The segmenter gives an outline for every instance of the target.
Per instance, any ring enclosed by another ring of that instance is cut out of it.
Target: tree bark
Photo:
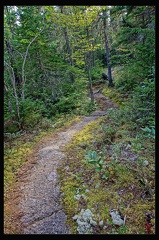
[[[14,65],[14,61],[15,63],[13,52],[16,50],[14,49],[13,49],[11,45],[9,40],[6,40],[5,42],[8,54],[9,54],[11,67],[13,68],[15,78],[15,82],[18,88],[19,87],[21,86],[21,78],[18,74],[18,70],[17,69]]]
[[[67,50],[69,58],[69,62],[72,68],[73,64],[73,60],[72,57],[71,50],[68,37],[67,29],[65,28],[64,27],[64,31],[66,43]],[[70,78],[72,83],[74,83],[74,77],[72,73],[70,73]]]
[[[25,98],[25,91],[24,93],[25,85],[25,71],[24,73],[25,69],[25,66],[26,60],[28,53],[29,48],[30,46],[35,40],[44,29],[42,29],[32,40],[28,45],[26,50],[23,62],[22,69],[22,94],[21,95],[23,102]]]
[[[109,48],[108,39],[106,31],[106,26],[107,28],[106,21],[106,11],[103,11],[103,13],[104,19],[103,17],[104,32],[105,45],[106,53],[106,58],[108,70],[108,79],[109,83],[108,86],[113,86],[112,75],[111,70],[110,59],[110,55]]]
[[[91,52],[89,51],[85,56],[85,63],[88,74],[89,82],[89,86],[91,101],[93,105],[94,103],[94,99],[93,88],[92,83],[91,68]]]
[[[65,38],[67,50],[68,55],[69,59],[70,66],[72,67],[73,66],[73,62],[71,49],[68,36],[67,29],[66,27],[63,28],[64,32]],[[70,73],[70,78],[72,83],[74,83],[74,77],[72,73]],[[63,6],[60,6],[61,12],[62,14],[63,12]]]
[[[17,93],[15,83],[15,77],[13,68],[7,63],[5,62],[7,66],[8,71],[11,81],[13,87],[14,95],[16,103],[16,109],[18,118],[19,130],[21,130],[21,126],[20,119],[21,119],[20,117],[19,102]],[[11,68],[11,72],[10,70],[9,68]]]
[[[91,70],[90,65],[88,68],[89,81],[90,95],[92,104],[94,104],[94,96],[93,92],[92,83]]]
[[[8,90],[6,85],[4,80],[4,90],[8,104],[8,107],[11,114],[12,114],[13,110],[11,102],[9,98]]]

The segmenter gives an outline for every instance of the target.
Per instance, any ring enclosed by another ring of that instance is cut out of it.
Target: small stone
[[[104,231],[107,227],[108,226],[103,226]]]
[[[74,215],[72,218],[75,220],[78,219],[78,215]]]
[[[103,220],[102,220],[99,222],[99,226],[102,227],[103,225]]]
[[[78,200],[82,197],[84,197],[82,198],[86,200],[86,196],[82,194],[83,195],[77,194],[73,197],[77,200]]]
[[[121,217],[117,211],[113,210],[110,212],[110,214],[112,218],[112,220],[114,224],[119,226],[123,225],[124,222],[121,218]]]
[[[82,216],[82,214],[86,211],[83,209],[81,209],[80,215]]]
[[[73,197],[77,200],[78,200],[82,197],[80,196],[82,195],[78,194]]]
[[[155,166],[151,167],[151,171],[155,172],[155,167],[153,167]]]
[[[96,185],[95,188],[99,188],[100,184],[100,183]]]
[[[74,221],[75,219],[78,225],[77,230],[79,234],[85,234],[89,232],[89,233],[93,231],[91,227],[91,223],[94,226],[98,225],[97,224],[92,218],[93,215],[90,209],[81,209],[80,213],[78,214],[80,215],[76,215],[73,217]]]
[[[131,148],[131,146],[132,145],[128,144],[125,149],[127,150]]]
[[[91,225],[96,226],[97,224],[97,222],[91,219],[90,218],[90,223]]]
[[[78,225],[82,226],[87,225],[84,223],[86,222],[80,221],[78,218],[76,222],[78,223]]]
[[[83,195],[77,194],[73,197],[77,200],[79,200],[82,196],[86,201],[86,196],[82,194]]]
[[[83,217],[84,221],[89,221],[90,220],[92,216],[92,212],[88,209],[84,211],[86,212],[83,213]]]
[[[148,166],[149,163],[146,159],[143,163],[144,166]]]
[[[88,189],[85,190],[86,194],[87,193],[91,191]]]
[[[80,188],[76,188],[76,192],[78,195],[80,191],[82,189]]]
[[[66,166],[65,169],[68,170],[69,170],[69,166]]]

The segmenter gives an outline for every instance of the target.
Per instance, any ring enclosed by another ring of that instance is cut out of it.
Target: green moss
[[[4,155],[4,191],[6,191],[11,186],[15,179],[15,174],[19,169],[27,160],[35,147],[42,139],[45,140],[45,136],[47,138],[58,131],[63,130],[70,127],[73,123],[79,122],[81,118],[77,116],[78,117],[72,118],[70,115],[63,123],[60,129],[57,123],[57,125],[55,129],[49,128],[48,130],[44,131],[39,131],[38,135],[36,136],[33,134],[28,135],[30,134],[20,136],[18,139],[13,139],[11,143],[11,148],[9,148],[6,144]],[[59,122],[61,121],[60,119]]]
[[[9,149],[5,151],[4,162],[4,189],[5,191],[10,184],[11,184],[14,179],[14,177],[15,173],[21,165],[25,162],[26,162],[27,158],[31,152],[29,144],[25,143],[26,144],[19,143],[17,146],[11,149]]]
[[[117,104],[120,106],[123,106],[124,103],[127,99],[124,98],[121,93],[118,92],[115,88],[111,88],[105,87],[102,91],[103,95],[105,95],[105,96],[110,98],[112,100]]]
[[[145,211],[154,211],[154,203],[153,199],[150,203],[146,199],[142,199],[141,195],[145,187],[140,185],[140,181],[141,176],[146,179],[153,178],[155,177],[151,170],[143,165],[143,168],[137,167],[137,161],[132,165],[128,158],[126,162],[120,159],[123,147],[124,147],[133,142],[135,136],[131,129],[128,129],[126,124],[116,126],[113,130],[114,124],[107,117],[102,117],[87,126],[73,137],[72,142],[65,148],[66,158],[66,163],[63,165],[69,165],[69,171],[62,173],[62,177],[66,182],[70,183],[75,181],[77,185],[81,188],[81,192],[86,196],[86,205],[82,206],[77,205],[77,200],[73,199],[76,193],[75,188],[62,188],[65,197],[64,206],[66,210],[71,212],[71,214],[68,213],[68,224],[71,228],[73,233],[76,233],[77,224],[72,220],[72,216],[80,212],[80,208],[90,208],[94,215],[97,221],[104,220],[105,224],[108,218],[110,222],[106,224],[108,228],[107,230],[101,230],[101,233],[112,232],[114,231],[118,233],[118,227],[112,225],[111,220],[109,213],[111,208],[120,209],[121,213],[126,217],[126,223],[127,229],[122,231],[130,234],[135,233],[144,232],[145,230],[144,226],[145,222]],[[99,155],[103,157],[104,164],[101,172],[95,172],[96,166],[89,164],[85,157],[89,150],[96,151]],[[150,155],[150,151],[152,154],[151,144],[146,143],[144,148],[139,154],[143,154],[142,159],[147,159],[152,165],[154,160]],[[109,157],[114,153],[116,153],[116,159],[119,160],[115,163],[113,159]],[[102,175],[106,172],[108,173],[108,179],[102,179]],[[113,134],[114,138],[113,142],[105,141],[106,138],[111,138]],[[140,138],[136,139],[136,144],[141,143]],[[129,151],[136,147],[132,145]],[[89,192],[85,193],[85,189],[89,189]],[[146,174],[143,176],[143,169]],[[72,203],[73,209],[70,209]]]
[[[95,120],[97,121],[94,121],[90,123],[79,132],[73,137],[72,142],[71,144],[67,146],[69,148],[74,145],[75,146],[82,144],[85,142],[85,143],[90,142],[90,141],[93,137],[93,132],[96,131],[94,130],[98,128],[99,120]]]

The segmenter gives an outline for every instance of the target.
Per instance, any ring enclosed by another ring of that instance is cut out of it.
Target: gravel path
[[[35,160],[33,156],[33,162],[31,167],[25,170],[25,177],[23,173],[21,183],[19,189],[20,194],[20,198],[17,204],[20,211],[20,215],[19,220],[21,224],[21,234],[70,234],[69,230],[65,224],[67,217],[62,207],[61,199],[60,184],[58,180],[59,177],[57,173],[57,169],[60,165],[65,157],[63,152],[61,148],[65,146],[69,143],[73,136],[89,123],[97,119],[98,117],[106,114],[106,109],[115,106],[112,102],[100,93],[95,93],[95,98],[104,98],[106,103],[103,109],[95,111],[88,117],[83,117],[81,121],[75,123],[70,127],[66,130],[53,135],[51,138],[46,141],[38,145]]]
[[[24,226],[23,233],[26,234],[69,234],[69,230],[64,223],[67,217],[64,212],[60,200],[61,200],[60,185],[58,182],[58,175],[56,171],[63,159],[64,155],[60,148],[66,145],[72,139],[73,135],[79,131],[90,122],[94,120],[106,112],[98,111],[94,116],[84,117],[81,122],[76,123],[64,132],[59,132],[57,136],[40,149],[38,153],[38,160],[32,169],[25,182],[21,187],[21,191],[23,192],[23,198],[20,203],[19,206],[24,215],[21,217],[21,221]]]

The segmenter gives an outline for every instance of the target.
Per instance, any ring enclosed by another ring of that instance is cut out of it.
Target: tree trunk
[[[92,104],[94,104],[94,94],[93,94],[92,81],[91,72],[90,65],[88,69],[89,81],[90,95]]]
[[[4,81],[4,90],[8,104],[8,107],[11,114],[12,114],[13,110],[12,105],[9,98],[7,86],[6,88],[6,85]]]
[[[21,96],[23,102],[25,99],[25,66],[26,60],[28,53],[30,45],[34,42],[39,35],[44,29],[42,29],[32,40],[28,45],[26,50],[22,66],[22,91]]]
[[[14,65],[14,60],[15,62],[13,52],[14,50],[11,45],[9,40],[6,40],[5,42],[8,54],[9,54],[10,60],[10,64],[13,69],[15,78],[15,83],[18,89],[19,88],[21,87],[21,78],[18,74],[18,70],[17,69]]]
[[[108,86],[113,86],[112,75],[111,71],[110,58],[109,48],[108,39],[106,31],[106,11],[103,11],[103,15],[104,17],[103,21],[104,27],[104,34],[105,44],[106,54],[106,58],[108,70],[108,79],[109,83]]]
[[[13,68],[8,64],[6,62],[8,71],[10,77],[14,93],[14,95],[16,103],[16,108],[18,119],[19,130],[21,130],[22,127],[21,126],[20,119],[21,121],[20,117],[19,102],[17,93],[15,83],[15,77]],[[9,68],[11,68],[11,72],[10,70]]]
[[[64,31],[66,43],[67,50],[69,58],[69,62],[72,68],[73,64],[73,60],[72,57],[71,50],[70,46],[67,32],[66,28],[64,28]],[[74,77],[72,73],[70,73],[70,78],[72,83],[74,83]]]
[[[85,62],[88,74],[89,82],[89,86],[91,101],[93,105],[94,103],[94,97],[92,83],[91,68],[91,52],[88,52],[85,57]]]
[[[70,66],[72,67],[73,65],[73,61],[72,56],[71,49],[68,36],[67,30],[66,26],[63,30],[64,30],[65,39],[66,43],[67,51],[69,59]],[[70,73],[70,78],[72,83],[74,83],[74,77],[72,73]],[[62,14],[63,12],[63,6],[60,6],[61,12]]]

